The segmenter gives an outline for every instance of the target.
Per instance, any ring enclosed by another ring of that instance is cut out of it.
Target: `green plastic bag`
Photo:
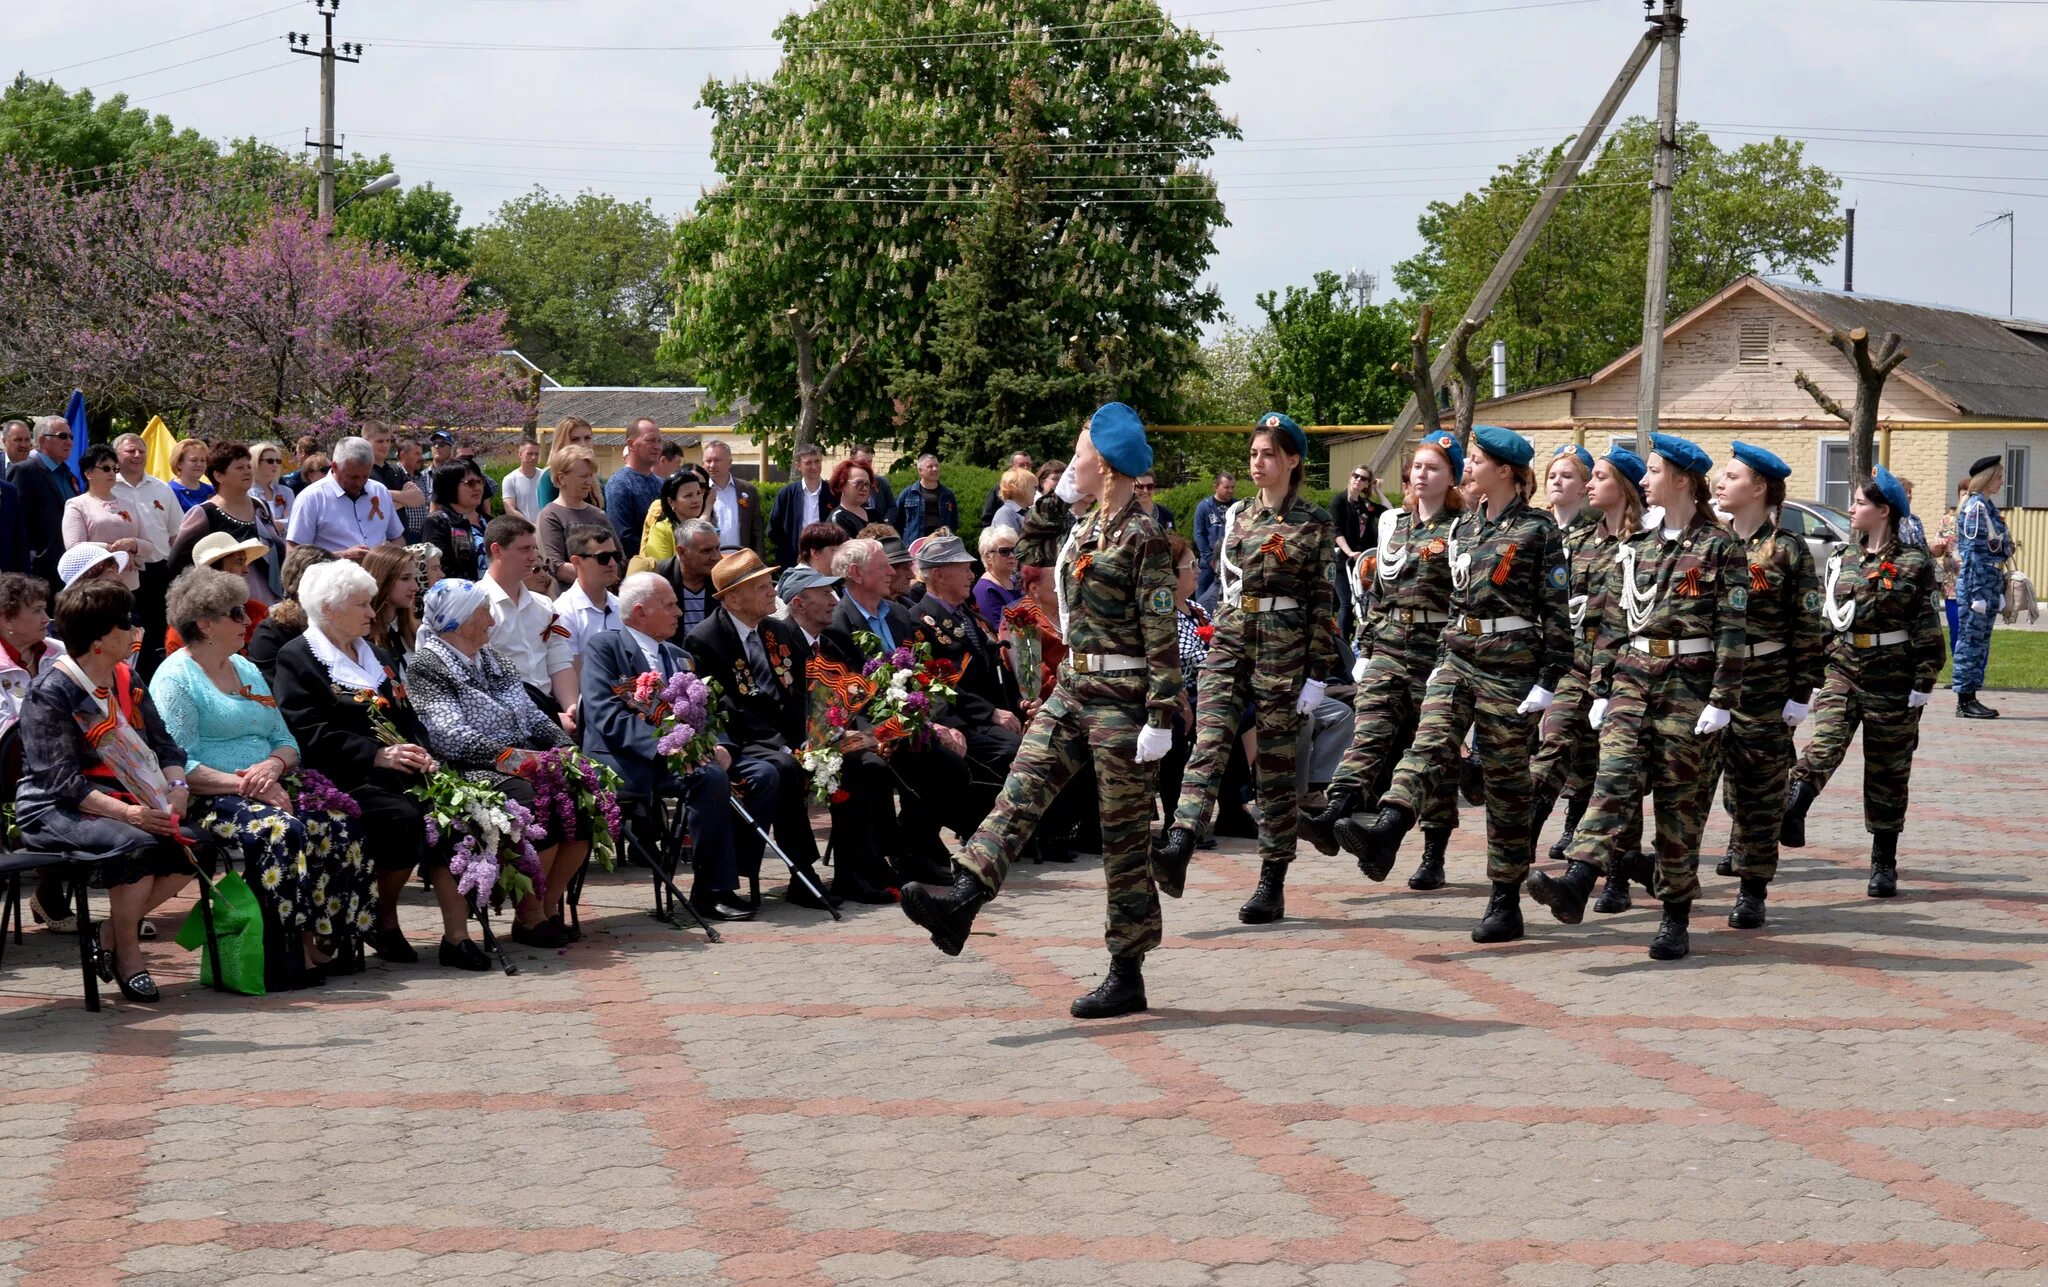
[[[265,949],[261,910],[255,895],[241,875],[230,870],[216,881],[198,873],[203,888],[202,901],[210,900],[213,926],[220,960],[220,986],[242,995],[265,995]],[[206,919],[202,907],[194,906],[174,939],[180,947],[201,952],[200,982],[207,987],[216,986],[212,952],[205,951]]]

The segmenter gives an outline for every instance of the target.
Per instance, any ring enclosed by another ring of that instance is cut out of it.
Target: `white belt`
[[[1787,646],[1781,641],[1768,641],[1748,646],[1746,655],[1751,658],[1761,657],[1771,655],[1782,651]]]
[[[1461,616],[1455,619],[1454,628],[1458,633],[1475,636],[1491,635],[1531,628],[1533,623],[1526,619],[1518,616],[1485,619],[1468,616]]]
[[[1652,638],[1638,635],[1630,637],[1629,643],[1632,648],[1655,657],[1666,658],[1674,656],[1697,655],[1712,652],[1715,647],[1715,640],[1705,637],[1698,637],[1678,639]]]
[[[1124,655],[1072,653],[1068,659],[1070,667],[1075,674],[1085,674],[1145,669],[1148,664],[1147,658]]]
[[[1399,608],[1391,610],[1396,620],[1405,625],[1414,624],[1440,624],[1450,620],[1449,614],[1435,612],[1423,609]]]
[[[1909,641],[1909,632],[1904,629],[1874,634],[1848,631],[1840,632],[1854,647],[1861,649],[1901,645]]]
[[[1239,611],[1250,613],[1295,609],[1302,606],[1298,599],[1290,597],[1262,597],[1245,595],[1240,597],[1236,605]]]

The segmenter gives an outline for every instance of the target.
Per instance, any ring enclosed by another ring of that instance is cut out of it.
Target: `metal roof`
[[[744,401],[717,414],[705,414],[712,404],[708,391],[700,387],[544,387],[540,392],[539,423],[544,431],[566,416],[579,416],[598,429],[622,429],[643,416],[652,418],[665,430],[734,427],[747,410]]]

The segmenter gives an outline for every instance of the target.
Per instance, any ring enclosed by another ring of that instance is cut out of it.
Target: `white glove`
[[[1304,714],[1311,714],[1323,700],[1327,686],[1324,681],[1309,679],[1304,681],[1302,690],[1296,704],[1297,712]]]
[[[1354,662],[1351,673],[1355,683],[1365,683],[1369,668],[1369,658],[1360,655]]]
[[[1909,692],[1907,700],[1907,710],[1917,709],[1926,705],[1931,697],[1931,692],[1916,691]]]
[[[1782,717],[1787,726],[1796,727],[1809,716],[1809,707],[1807,703],[1788,699],[1783,708]]]
[[[1427,675],[1426,686],[1433,685],[1450,674],[1448,666],[1437,666]]]
[[[1553,704],[1555,694],[1540,685],[1533,685],[1528,694],[1517,708],[1517,714],[1525,715],[1546,710]]]
[[[1979,615],[1983,615],[1987,614],[1989,610],[1989,606],[1986,600],[1980,598],[1972,600],[1969,606],[1972,613]]]
[[[1148,725],[1139,731],[1136,744],[1135,761],[1140,764],[1158,761],[1168,753],[1172,745],[1172,732],[1168,729]]]
[[[1595,730],[1601,729],[1609,708],[1609,699],[1600,698],[1594,700],[1588,714],[1589,726]]]
[[[1731,713],[1724,709],[1709,705],[1705,707],[1695,727],[1695,734],[1701,736],[1710,735],[1727,727],[1731,721]]]
[[[1076,467],[1076,462],[1070,460],[1055,486],[1055,495],[1070,505],[1078,503],[1083,497],[1078,485]]]

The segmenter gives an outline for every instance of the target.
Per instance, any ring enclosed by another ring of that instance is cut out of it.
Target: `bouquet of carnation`
[[[685,670],[665,679],[655,670],[639,674],[626,696],[630,705],[658,730],[657,753],[668,758],[678,773],[685,776],[712,758],[723,722],[718,685]]]
[[[556,819],[561,834],[571,834],[579,817],[589,823],[593,856],[604,871],[614,871],[621,823],[616,794],[620,779],[610,769],[589,759],[572,747],[563,746],[535,755],[527,774],[535,788],[534,816],[537,820]]]
[[[461,893],[477,899],[507,897],[515,901],[544,894],[544,877],[534,843],[547,834],[526,808],[497,789],[472,782],[457,771],[445,767],[425,776],[406,793],[425,804],[425,835],[429,846],[440,844],[444,835],[454,838],[454,849],[449,866]],[[408,741],[392,721],[387,700],[372,693],[366,698],[379,739],[386,745],[400,745]]]

